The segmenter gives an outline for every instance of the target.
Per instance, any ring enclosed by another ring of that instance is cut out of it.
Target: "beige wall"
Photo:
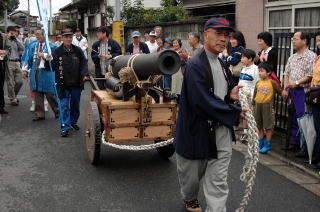
[[[262,0],[236,0],[236,23],[237,29],[241,31],[244,35],[246,40],[247,46],[247,47],[256,51],[258,50],[257,41],[257,37],[258,33],[264,31],[264,1]]]

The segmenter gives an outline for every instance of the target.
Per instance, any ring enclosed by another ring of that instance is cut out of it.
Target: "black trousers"
[[[0,108],[4,108],[5,104],[4,97],[4,90],[5,74],[5,65],[3,61],[0,61]]]

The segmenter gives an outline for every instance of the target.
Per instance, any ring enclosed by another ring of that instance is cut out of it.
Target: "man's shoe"
[[[61,137],[68,137],[69,135],[69,134],[68,130],[62,130],[61,133]]]
[[[4,108],[0,108],[0,114],[8,114],[8,113]]]
[[[45,120],[45,117],[36,117],[31,120],[33,121],[40,121]]]
[[[29,112],[34,112],[35,110],[35,103],[36,102],[32,101],[32,104],[29,110],[31,111]]]
[[[308,156],[308,153],[304,150],[300,150],[295,156],[295,157],[300,158],[304,158]]]
[[[185,206],[187,211],[192,212],[200,212],[202,211],[198,200],[196,199],[189,201],[185,201]]]
[[[18,106],[19,104],[17,100],[18,99],[13,99],[10,104],[13,106]]]
[[[80,129],[78,125],[76,124],[71,124],[72,128],[77,131]]]

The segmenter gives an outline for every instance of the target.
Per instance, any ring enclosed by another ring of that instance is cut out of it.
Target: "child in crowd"
[[[244,89],[248,92],[250,96],[251,101],[250,99],[249,105],[251,105],[254,92],[255,86],[259,79],[259,74],[258,67],[254,64],[254,60],[256,56],[256,52],[250,49],[245,49],[242,53],[241,58],[241,62],[243,66],[243,67],[240,74],[239,81],[238,85],[243,86],[243,90]],[[241,141],[245,141],[247,138],[248,125],[246,120],[243,120],[243,127],[244,129],[243,133],[240,138]]]
[[[271,151],[272,133],[274,125],[274,117],[273,110],[272,106],[275,93],[281,95],[281,91],[276,82],[269,77],[272,71],[272,66],[265,62],[263,62],[258,65],[259,70],[259,74],[260,80],[256,83],[253,99],[254,111],[254,115],[257,125],[259,132],[259,143],[260,153],[267,153],[270,149]],[[266,133],[266,139],[264,139],[264,129]]]

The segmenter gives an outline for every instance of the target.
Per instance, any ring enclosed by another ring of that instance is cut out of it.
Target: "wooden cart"
[[[163,103],[164,102],[155,103],[153,99],[149,96],[146,96],[138,98],[133,98],[128,101],[119,100],[114,97],[105,90],[92,90],[90,102],[87,109],[87,118],[86,137],[87,151],[90,162],[94,165],[98,163],[100,154],[100,148],[103,143],[101,139],[104,134],[104,141],[121,145],[124,142],[130,142],[153,141],[156,143],[165,140],[171,139],[174,135],[175,131],[177,107],[174,101]],[[172,144],[166,146],[157,148],[159,155],[164,158],[168,158],[175,152]]]

